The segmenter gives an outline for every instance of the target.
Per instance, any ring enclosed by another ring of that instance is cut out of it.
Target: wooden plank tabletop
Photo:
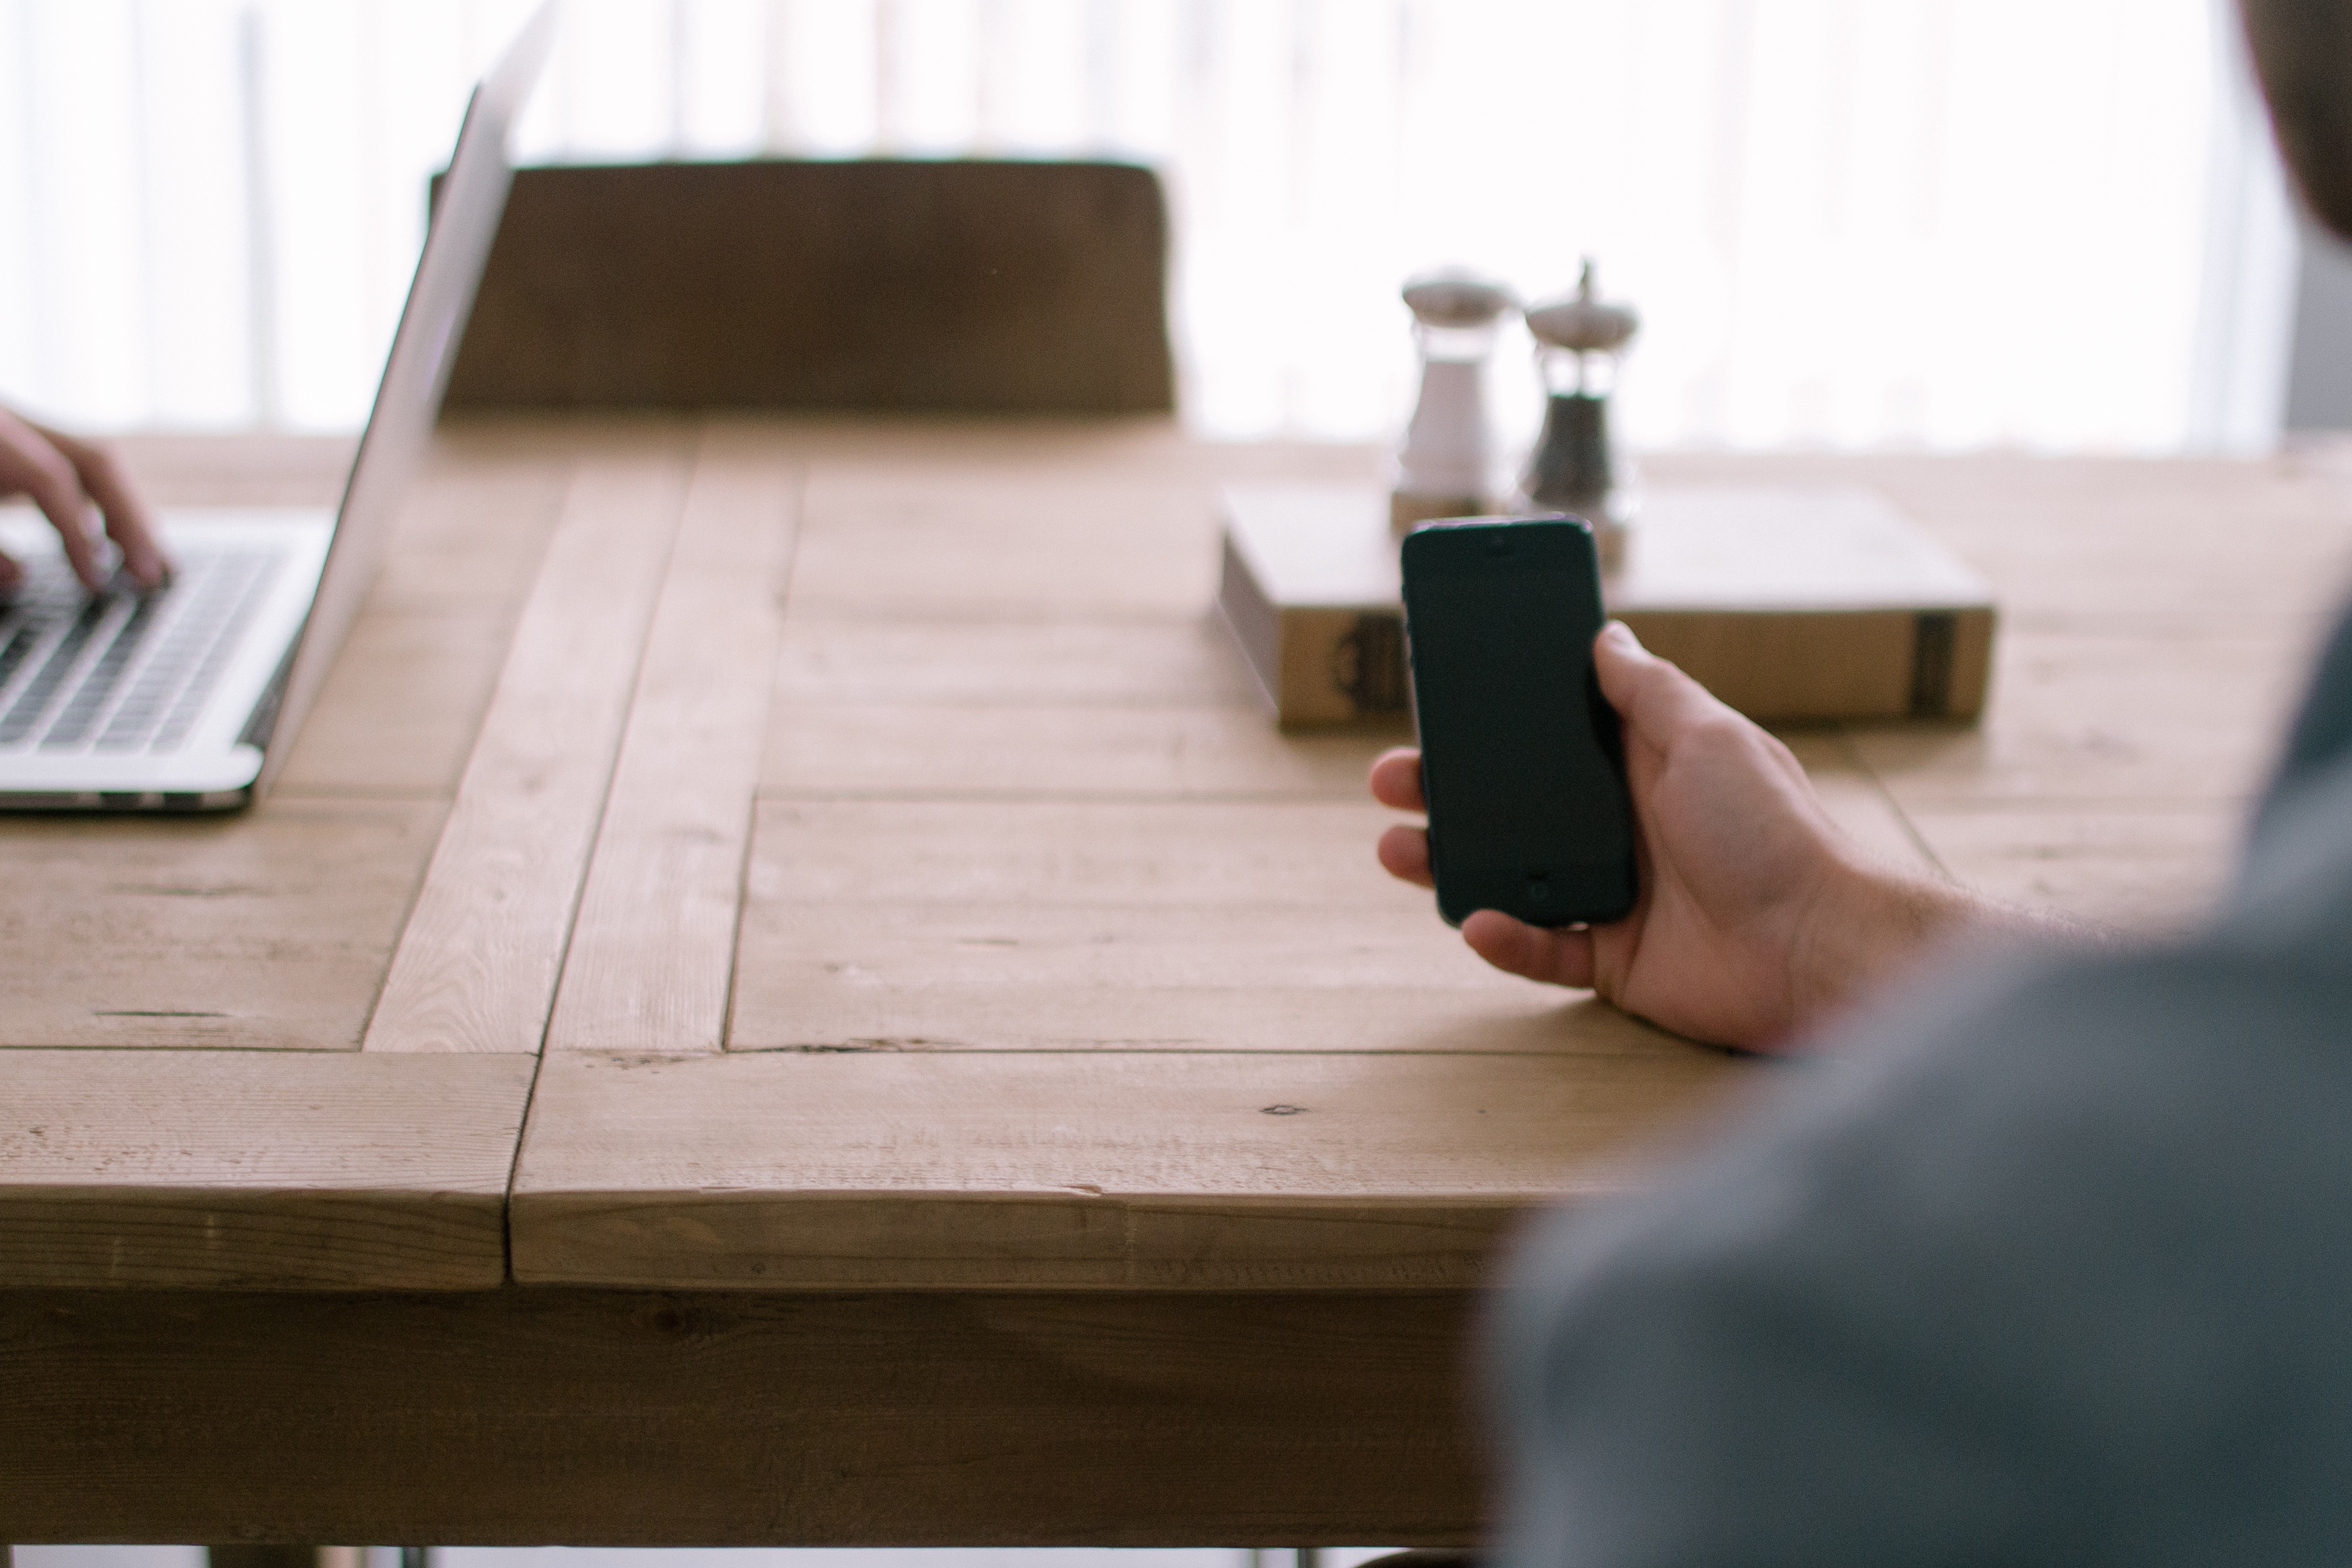
[[[1376,456],[1360,449],[1193,444],[1165,426],[575,419],[478,423],[446,431],[317,713],[269,802],[227,819],[0,819],[19,874],[0,889],[0,921],[19,955],[0,978],[0,1278],[21,1284],[443,1289],[504,1282],[639,1288],[1324,1288],[1461,1285],[1480,1279],[1497,1233],[1530,1203],[1615,1184],[1619,1153],[1749,1076],[1747,1066],[1581,1000],[1490,973],[1369,855],[1385,815],[1362,798],[1364,765],[1393,734],[1276,734],[1210,617],[1216,483],[1235,478],[1360,478]],[[2189,919],[2217,882],[2352,545],[2343,482],[2326,464],[1725,457],[1655,459],[1651,482],[1873,485],[1992,577],[2005,604],[1996,692],[1983,726],[1822,729],[1790,736],[1840,819],[1884,856],[2096,920],[2153,927]],[[345,450],[332,442],[155,440],[131,453],[164,500],[327,500]]]
[[[1394,735],[1279,736],[1264,721],[1203,605],[1213,560],[1213,453],[1106,441],[1101,455],[1003,441],[981,454],[915,441],[876,456],[813,452],[806,465],[775,675],[749,665],[710,678],[774,690],[760,779],[734,803],[751,823],[724,1042],[678,1037],[632,1053],[551,1050],[518,1164],[511,1210],[514,1277],[524,1282],[696,1288],[1305,1288],[1461,1285],[1482,1279],[1497,1234],[1534,1202],[1611,1184],[1611,1158],[1747,1076],[1742,1063],[1485,969],[1431,919],[1426,897],[1382,878],[1366,852],[1384,818],[1361,798],[1365,764]],[[1836,813],[1883,854],[2094,917],[2137,924],[2184,917],[2211,881],[2330,576],[2345,539],[2334,490],[2243,465],[1872,464],[1867,478],[2022,582],[2005,699],[1983,731],[1910,727],[1794,737]],[[2243,603],[2193,613],[2115,596],[2108,554],[2170,554],[2193,581],[2228,548],[2210,517],[2237,487],[2277,532],[2301,580],[2221,574]],[[1793,482],[1856,464],[1689,463],[1691,478]],[[2052,591],[2054,569],[2097,579],[2077,596]],[[2079,539],[2052,562],[2052,523]]]
[[[37,1539],[1020,1544],[1482,1540],[1483,1449],[1461,1400],[1476,1294],[1501,1231],[1531,1203],[1624,1182],[1627,1152],[1759,1070],[1570,995],[1493,975],[1373,860],[1363,767],[1392,734],[1276,735],[1208,616],[1218,482],[1366,478],[1368,450],[1192,444],[1164,426],[572,419],[445,429],[375,588],[274,796],[225,819],[3,818],[0,1003],[0,1510]],[[2144,930],[2182,923],[2210,896],[2352,557],[2352,501],[2332,463],[1661,457],[1651,482],[1874,486],[1990,577],[2005,605],[1994,692],[1982,727],[1825,728],[1788,736],[1838,818],[1878,854],[2029,902]],[[338,443],[148,438],[131,456],[165,500],[321,502],[348,456]]]
[[[726,1030],[595,1049],[627,1023],[569,1009],[542,1068],[514,1177],[513,1274],[522,1283],[630,1287],[1299,1289],[1466,1286],[1483,1279],[1500,1231],[1549,1193],[1609,1184],[1604,1157],[1738,1074],[1733,1059],[1488,972],[1369,855],[1383,816],[1363,798],[1366,766],[1393,734],[1285,738],[1254,705],[1207,606],[1215,557],[1213,456],[1138,433],[1096,455],[999,438],[979,453],[911,439],[887,452],[808,458],[780,611],[785,676],[751,658],[707,667],[705,689],[767,693],[764,759],[716,809],[744,830],[740,922],[709,929],[696,973],[732,974]],[[600,897],[609,864],[590,865],[587,898],[636,927],[599,940],[685,963],[669,907]],[[625,813],[663,810],[666,794],[614,795],[603,831],[645,837]]]

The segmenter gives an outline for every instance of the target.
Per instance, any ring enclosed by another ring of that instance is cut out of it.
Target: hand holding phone
[[[1422,749],[1431,862],[1441,915],[1454,926],[1480,909],[1496,909],[1536,926],[1614,921],[1633,910],[1638,889],[1633,819],[1616,713],[1599,690],[1591,649],[1603,621],[1597,556],[1590,527],[1576,518],[1481,519],[1428,524],[1407,536],[1402,548],[1403,596],[1416,726]]]
[[[2054,916],[1997,903],[1966,889],[1874,859],[1837,828],[1789,747],[1727,708],[1618,625],[1592,643],[1595,678],[1622,719],[1628,782],[1643,828],[1639,900],[1626,919],[1547,929],[1491,908],[1462,922],[1467,943],[1496,968],[1533,981],[1591,990],[1622,1009],[1693,1039],[1778,1051],[1966,930],[2011,940],[2084,942],[2087,932]],[[1382,753],[1369,777],[1373,797],[1397,811],[1428,812],[1423,752],[1407,746]],[[1380,836],[1378,858],[1391,875],[1425,888],[1435,885],[1427,828],[1398,823]]]

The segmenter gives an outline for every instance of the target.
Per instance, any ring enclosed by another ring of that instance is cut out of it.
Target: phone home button
[[[1526,895],[1530,902],[1542,903],[1549,900],[1551,892],[1545,874],[1536,873],[1529,876],[1527,882]]]

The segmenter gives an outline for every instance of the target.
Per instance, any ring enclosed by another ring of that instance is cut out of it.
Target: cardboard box
[[[1719,487],[1660,488],[1648,493],[1622,567],[1604,580],[1604,602],[1654,651],[1676,663],[1728,704],[1760,722],[1922,718],[1974,721],[1986,697],[1997,608],[1988,584],[1957,557],[1868,489]],[[1404,715],[1410,708],[1396,541],[1384,492],[1373,488],[1265,484],[1228,489],[1219,609],[1269,706],[1285,728],[1351,723]]]

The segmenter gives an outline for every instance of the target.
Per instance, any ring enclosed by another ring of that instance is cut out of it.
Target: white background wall
[[[1213,435],[1377,436],[1400,422],[1412,393],[1400,280],[1422,266],[1464,261],[1538,296],[1567,287],[1583,253],[1645,314],[1619,417],[1639,444],[2169,450],[2263,447],[2278,429],[2295,258],[2277,176],[2223,0],[580,0],[522,139],[530,158],[987,153],[1136,157],[1165,172],[1179,226],[1177,319],[1188,417]],[[526,10],[526,0],[0,0],[0,397],[93,426],[350,426],[362,418],[421,237],[424,175],[446,155],[469,79]],[[1536,414],[1522,340],[1505,346],[1499,406],[1524,430]]]

